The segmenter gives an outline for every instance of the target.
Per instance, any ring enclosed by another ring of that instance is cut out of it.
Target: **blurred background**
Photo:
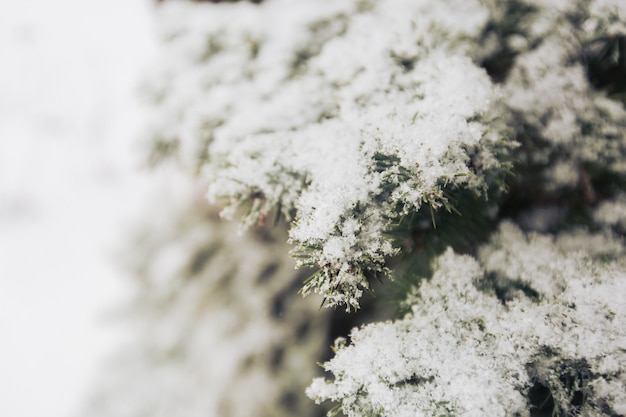
[[[18,417],[65,417],[75,412],[81,399],[86,395],[102,361],[122,337],[120,328],[110,324],[110,314],[125,296],[124,272],[115,263],[117,244],[123,237],[148,183],[133,155],[142,115],[136,100],[137,85],[154,49],[151,30],[151,13],[155,3],[145,0],[26,0],[20,1],[0,0],[0,415]]]

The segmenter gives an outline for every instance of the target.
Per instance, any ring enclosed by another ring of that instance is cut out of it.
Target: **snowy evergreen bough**
[[[525,235],[514,225],[505,222],[489,244],[481,247],[478,260],[448,251],[437,259],[434,276],[406,299],[412,310],[406,317],[392,322],[372,324],[352,331],[349,346],[344,338],[336,341],[336,356],[323,366],[335,376],[333,380],[316,379],[306,393],[317,401],[328,400],[340,402],[339,410],[348,416],[421,416],[444,415],[467,416],[526,416],[548,411],[553,415],[623,415],[626,411],[626,378],[622,370],[626,359],[626,270],[623,241],[608,234],[564,233],[556,237],[535,234]]]
[[[142,397],[142,380],[163,382],[156,408],[140,403],[127,414],[102,407],[104,415],[250,416],[269,415],[376,417],[441,416],[626,416],[626,163],[626,2],[619,0],[265,0],[260,2],[164,1],[157,12],[162,54],[143,90],[154,109],[147,131],[150,163],[158,166],[174,160],[213,206],[209,215],[198,215],[197,201],[172,218],[188,218],[138,257],[138,275],[147,280],[137,316],[145,320],[144,339],[120,362],[139,363],[130,396]],[[175,252],[187,261],[163,269],[158,261],[173,239]],[[199,383],[196,389],[170,389],[171,379],[183,383],[189,374]],[[198,270],[184,254],[207,254]],[[112,389],[105,404],[114,404],[119,393]],[[231,355],[223,372],[218,355]],[[238,226],[215,217],[218,210],[223,218],[239,220]],[[160,352],[158,361],[149,360],[148,350]],[[319,293],[320,299],[297,297],[301,294]],[[162,342],[162,333],[176,338]]]
[[[207,159],[200,159],[202,170],[209,180],[209,200],[226,204],[223,216],[230,217],[243,205],[243,225],[261,224],[268,217],[283,214],[292,222],[290,237],[299,266],[314,266],[320,270],[303,285],[302,293],[319,292],[329,304],[358,308],[362,290],[368,288],[368,277],[389,274],[385,260],[399,252],[385,233],[403,217],[429,204],[431,210],[451,207],[443,190],[462,187],[483,194],[504,164],[497,154],[505,150],[507,139],[500,125],[499,94],[485,71],[473,62],[468,51],[488,20],[488,10],[478,1],[411,2],[303,1],[272,1],[259,7],[246,4],[226,5],[194,11],[193,22],[170,43],[177,53],[185,49],[188,55],[175,59],[176,67],[189,61],[191,74],[178,78],[181,83],[199,83],[205,92],[190,103],[180,93],[161,105],[171,115],[184,118],[178,131],[171,134],[184,157],[193,159],[206,153]],[[186,5],[173,3],[171,15],[184,12]],[[203,31],[204,44],[192,44],[200,38],[194,30]],[[174,113],[169,105],[180,106]]]

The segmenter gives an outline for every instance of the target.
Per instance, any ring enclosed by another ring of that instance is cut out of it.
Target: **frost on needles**
[[[169,128],[174,145],[188,164],[198,166],[209,182],[208,199],[225,204],[224,217],[242,216],[243,226],[257,225],[283,215],[291,222],[290,239],[298,266],[319,268],[304,285],[301,293],[321,293],[329,306],[342,305],[357,310],[363,290],[368,288],[368,277],[390,274],[385,259],[399,253],[386,232],[405,215],[424,209],[435,210],[448,205],[444,189],[465,188],[480,194],[487,188],[486,171],[501,169],[494,152],[502,136],[496,126],[498,93],[486,73],[469,58],[470,42],[482,32],[489,11],[477,0],[367,2],[354,0],[312,1],[273,0],[258,6],[247,4],[223,4],[202,9],[197,6],[183,28],[175,27],[177,14],[183,14],[189,5],[182,3],[169,4],[171,25],[163,24],[179,75],[161,85],[168,116],[178,118],[175,123],[157,124],[161,137]],[[184,91],[186,86],[168,86],[168,82],[203,87],[203,94],[177,94],[173,98],[164,93],[169,89]]]

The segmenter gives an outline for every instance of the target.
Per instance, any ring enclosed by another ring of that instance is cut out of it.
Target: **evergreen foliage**
[[[165,359],[167,366],[190,366],[226,346],[239,366],[281,368],[281,375],[248,379],[245,373],[229,372],[229,389],[263,383],[253,394],[222,390],[206,399],[246,397],[229,408],[202,405],[180,416],[320,415],[324,408],[307,408],[301,396],[320,359],[326,372],[305,391],[316,403],[333,403],[328,415],[403,417],[408,416],[626,416],[626,274],[624,236],[626,229],[626,3],[619,0],[324,0],[267,0],[258,5],[245,2],[198,4],[185,1],[165,2],[158,14],[163,56],[143,90],[155,109],[149,128],[148,160],[156,166],[172,159],[207,191],[208,200],[221,208],[221,217],[238,219],[245,236],[236,241],[231,227],[214,216],[201,218],[183,230],[201,240],[175,239],[175,246],[193,259],[143,290],[150,298],[166,287],[172,308],[150,301],[151,308],[169,318],[184,303],[182,319],[196,330],[247,343],[243,350],[228,341],[217,343],[187,339],[180,345],[194,353],[183,360]],[[310,321],[300,360],[286,363],[279,359],[291,352],[288,326],[302,329],[304,316]],[[200,372],[208,388],[216,376],[209,367]],[[296,300],[297,288],[301,294],[319,293],[321,300]],[[268,233],[282,235],[283,242],[257,240]],[[283,265],[301,267],[305,273],[287,272]],[[232,271],[214,259],[221,252]],[[266,351],[282,342],[278,357]],[[227,293],[233,305],[215,301]],[[244,315],[226,318],[244,305]],[[161,255],[142,254],[141,262]],[[332,355],[320,347],[333,344]],[[397,302],[390,315],[389,297]],[[278,324],[272,316],[290,317]]]

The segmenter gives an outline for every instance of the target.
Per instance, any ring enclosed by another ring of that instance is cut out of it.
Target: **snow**
[[[116,342],[121,335],[106,325],[106,314],[126,292],[123,274],[115,265],[113,252],[140,199],[147,180],[137,171],[132,142],[142,117],[134,100],[138,71],[151,53],[150,4],[147,0],[123,1],[31,0],[20,2],[0,1],[0,198],[0,393],[0,415],[66,417],[76,408],[85,393],[102,357]]]

